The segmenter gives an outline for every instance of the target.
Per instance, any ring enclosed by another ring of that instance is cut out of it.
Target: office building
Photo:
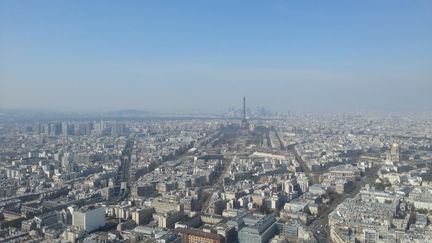
[[[74,211],[73,216],[73,224],[74,226],[78,226],[88,232],[92,232],[105,225],[105,209],[102,207],[84,207],[77,211]]]
[[[273,214],[264,216],[258,215],[249,215],[243,218],[245,226],[238,232],[238,239],[240,243],[264,243],[269,241],[276,233],[276,219]]]

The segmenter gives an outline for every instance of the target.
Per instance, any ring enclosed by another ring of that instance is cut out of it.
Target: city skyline
[[[267,3],[248,1],[235,3],[222,1],[216,3],[192,1],[186,3],[134,2],[127,4],[94,1],[54,2],[33,2],[1,1],[0,9],[0,109],[29,109],[86,112],[132,109],[156,112],[223,112],[239,103],[240,97],[247,96],[251,107],[262,106],[278,112],[353,111],[365,110],[382,111],[431,111],[432,101],[429,92],[432,88],[432,51],[429,45],[432,41],[430,1],[407,2],[403,1],[376,1],[319,3],[314,4],[274,1]]]
[[[0,8],[0,242],[142,243],[307,243],[407,243],[432,242],[432,0],[301,1],[270,0],[206,1],[142,1],[85,0],[65,1],[42,0],[34,1],[1,0]]]

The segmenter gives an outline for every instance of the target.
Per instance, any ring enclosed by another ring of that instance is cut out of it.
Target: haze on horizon
[[[347,111],[356,110],[419,111],[432,110],[432,1],[323,1],[314,3],[305,1],[165,1],[17,1],[2,0],[0,4],[0,108],[76,111],[106,111],[124,109],[133,109],[165,112],[226,111],[229,107],[241,107],[241,97],[247,96],[249,107],[263,106],[274,111]]]

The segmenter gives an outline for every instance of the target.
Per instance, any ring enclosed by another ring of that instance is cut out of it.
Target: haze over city
[[[115,1],[111,0],[41,1],[0,0],[0,242],[17,243],[369,243],[432,243],[432,0],[303,1],[266,0]]]
[[[247,96],[251,107],[262,106],[277,112],[340,111],[372,110],[377,111],[430,111],[432,107],[432,47],[432,1],[333,1],[329,2],[283,1],[177,1],[168,3],[159,1],[0,1],[0,109],[32,109],[54,111],[89,111],[93,112],[130,109],[164,112],[221,112],[233,107],[239,107],[240,97]]]

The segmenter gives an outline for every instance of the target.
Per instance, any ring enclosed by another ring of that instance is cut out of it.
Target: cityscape
[[[361,114],[352,113],[291,116],[249,119],[244,96],[239,119],[215,118],[178,118],[102,120],[66,120],[34,121],[17,118],[0,123],[1,195],[1,242],[283,242],[432,242],[432,114],[405,115]]]
[[[42,1],[1,0],[0,5],[0,243],[341,243],[432,243],[432,0],[303,1],[255,0],[121,1],[102,0]]]

